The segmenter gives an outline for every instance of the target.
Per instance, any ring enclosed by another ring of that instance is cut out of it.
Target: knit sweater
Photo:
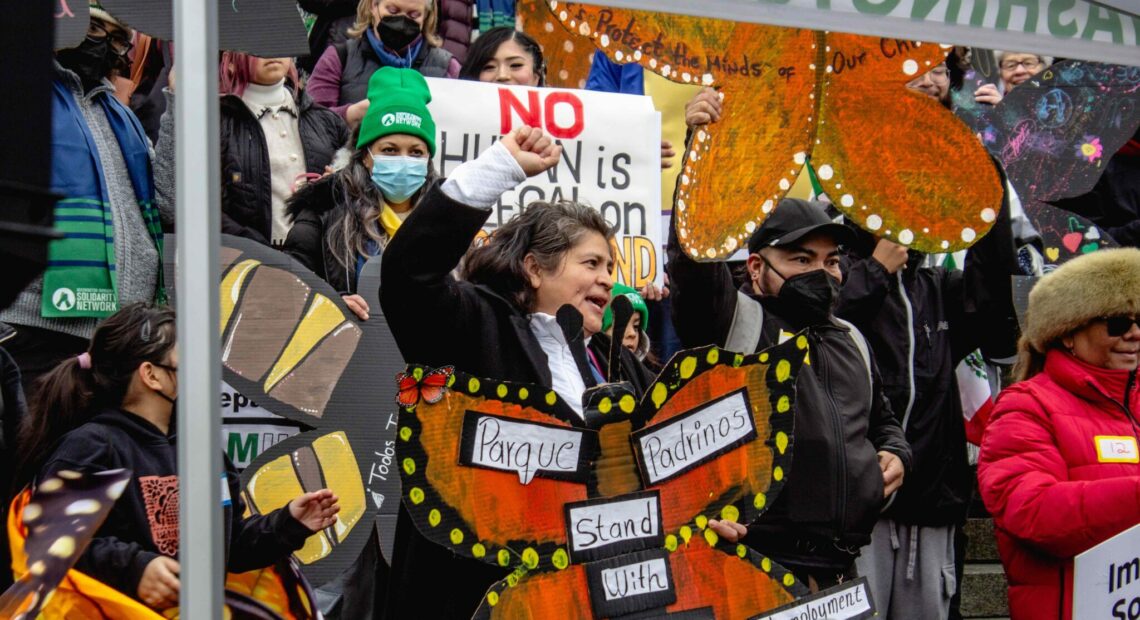
[[[301,135],[299,131],[298,112],[291,93],[286,89],[284,77],[279,83],[268,86],[249,83],[240,97],[260,124],[264,134],[269,157],[271,176],[271,207],[272,219],[271,242],[275,247],[284,244],[292,223],[286,212],[286,202],[292,194],[296,178],[306,173],[306,163]]]
[[[114,87],[108,79],[85,94],[78,76],[56,62],[56,76],[74,95],[93,137],[104,173],[114,224],[114,239],[118,298],[120,306],[137,301],[152,301],[155,297],[160,257],[145,224],[127,170],[127,166],[108,120],[97,100],[99,96],[113,96]],[[42,328],[84,338],[90,338],[98,322],[97,318],[45,318],[41,316],[42,275],[25,287],[11,306],[0,312],[0,322]],[[157,199],[163,209],[173,209],[174,187],[173,175],[165,176],[156,168],[154,174]],[[161,120],[159,148],[173,147],[173,141],[163,139],[173,134],[172,112],[168,111]]]

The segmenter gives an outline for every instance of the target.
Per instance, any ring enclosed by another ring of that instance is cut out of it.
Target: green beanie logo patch
[[[381,124],[386,127],[397,124],[414,127],[418,128],[422,126],[422,117],[408,112],[397,112],[395,113],[386,113],[381,119]]]

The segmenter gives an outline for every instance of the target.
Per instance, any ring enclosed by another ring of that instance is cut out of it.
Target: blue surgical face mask
[[[405,201],[425,184],[428,168],[428,159],[408,156],[374,156],[371,177],[375,184],[390,203],[400,203]]]

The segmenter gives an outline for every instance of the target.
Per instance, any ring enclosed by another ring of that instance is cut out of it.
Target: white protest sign
[[[682,473],[756,437],[756,428],[746,394],[743,389],[727,395],[700,408],[634,434],[638,459],[646,485],[653,485]]]
[[[536,88],[446,79],[427,79],[433,96],[429,108],[437,128],[437,148],[433,164],[444,177],[464,162],[475,158],[502,136],[523,125],[540,127],[563,146],[562,159],[554,169],[527,180],[501,197],[484,229],[489,235],[534,201],[574,200],[594,206],[617,231],[615,259],[618,280],[638,289],[649,283],[663,284],[663,230],[660,217],[661,191],[660,151],[661,121],[649,97],[553,88]]]
[[[1087,550],[1074,558],[1073,595],[1073,618],[1109,618],[1127,620],[1140,620],[1140,524]]]
[[[222,381],[220,387],[221,412],[223,417],[222,434],[222,444],[227,454],[236,467],[240,470],[248,466],[259,455],[277,443],[299,433],[301,429],[297,423],[276,415],[258,405],[225,381]]]
[[[751,620],[860,620],[874,616],[876,611],[865,577],[856,579],[799,599],[789,604],[753,617]]]
[[[461,441],[460,462],[466,465],[517,473],[521,484],[529,484],[535,475],[557,478],[577,478],[583,473],[584,464],[581,460],[584,435],[583,431],[543,424],[521,421],[469,411],[465,419]]]

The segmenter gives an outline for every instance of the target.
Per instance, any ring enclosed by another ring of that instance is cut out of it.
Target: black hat
[[[800,199],[783,198],[752,236],[748,245],[749,253],[756,253],[765,247],[791,244],[812,233],[822,231],[831,234],[839,245],[850,246],[854,241],[854,233],[843,224],[835,223],[827,213],[825,202],[811,202]]]

